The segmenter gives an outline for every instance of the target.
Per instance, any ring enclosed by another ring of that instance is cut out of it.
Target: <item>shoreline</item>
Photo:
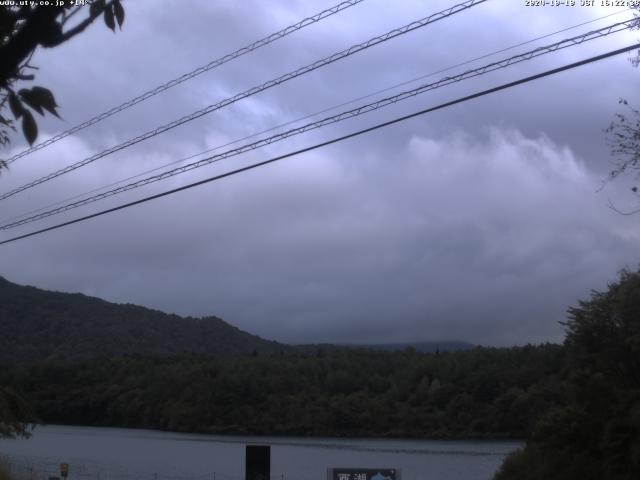
[[[39,423],[29,432],[33,435],[40,428],[63,428],[96,429],[142,432],[147,432],[151,434],[164,434],[171,435],[213,437],[232,443],[247,443],[245,442],[237,442],[232,439],[237,438],[274,439],[323,440],[352,441],[383,441],[448,442],[520,442],[524,444],[527,438],[522,438],[510,436],[489,435],[485,436],[457,436],[428,437],[389,435],[374,436],[358,435],[307,435],[282,433],[264,434],[259,434],[236,431],[187,431],[165,430],[156,428],[103,425],[64,424],[60,423],[51,424]]]

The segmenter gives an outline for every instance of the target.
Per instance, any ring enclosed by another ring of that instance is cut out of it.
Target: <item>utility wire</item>
[[[394,38],[448,17],[482,3],[488,0],[468,0],[461,3],[373,38],[310,64],[233,96],[150,131],[66,167],[1,195],[0,200],[3,200],[23,191],[36,186],[91,163],[110,154],[131,146],[224,107],[265,90],[312,71]]]
[[[6,160],[7,165],[18,159],[28,155],[88,127],[160,93],[237,58],[267,45],[288,35],[320,21],[337,13],[360,3],[365,0],[347,0],[287,27],[277,32],[271,34],[246,46],[212,61],[207,64],[145,92],[82,123],[58,134],[21,152]]]
[[[312,113],[268,128],[202,151],[138,173],[92,189],[57,201],[29,211],[0,220],[0,225],[55,207],[123,183],[183,162],[196,158],[200,156],[250,139],[317,116],[374,96],[381,94],[435,75],[455,69],[515,48],[533,43],[546,38],[618,15],[632,10],[630,7],[600,17],[567,27],[500,49],[418,77],[395,84]]]
[[[638,43],[579,61],[491,88],[403,116],[342,136],[282,155],[221,174],[157,194],[65,222],[25,234],[1,241],[0,245],[6,244],[87,220],[144,203],[182,191],[189,189],[263,166],[326,146],[333,144],[367,133],[422,115],[516,86],[588,64],[640,48],[640,43]]]
[[[143,176],[157,171],[223,148],[282,128],[300,122],[354,103],[375,96],[438,74],[452,70],[498,54],[507,51],[571,30],[629,11],[631,7],[616,12],[577,24],[506,47],[442,69],[410,79],[329,107],[284,123],[273,126],[261,131],[253,133],[182,158],[138,173],[124,178],[60,200],[32,210],[0,220],[0,224],[7,223],[83,197]]]
[[[354,103],[378,95],[432,76],[452,70],[498,54],[522,46],[589,24],[629,11],[631,7],[610,14],[574,25],[516,44],[474,58],[397,84],[392,85],[376,91],[298,118],[228,142],[159,166],[84,192],[18,215],[0,220],[0,224],[7,223],[51,208],[123,183],[174,165],[179,164],[217,150],[273,131]],[[3,229],[4,224],[0,228]]]
[[[274,135],[200,160],[138,181],[55,208],[25,218],[1,225],[0,230],[6,230],[27,224],[39,220],[101,200],[105,198],[144,186],[213,163],[313,130],[383,108],[431,90],[472,78],[550,53],[624,30],[628,29],[634,23],[633,19],[625,22],[621,22],[541,47],[452,76],[443,78],[435,82],[419,86],[413,89],[346,111]]]

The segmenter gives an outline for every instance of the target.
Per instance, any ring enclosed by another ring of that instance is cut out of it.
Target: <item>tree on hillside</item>
[[[611,284],[606,292],[593,292],[590,300],[579,302],[579,306],[570,308],[565,342],[570,360],[569,371],[571,399],[565,406],[552,408],[537,424],[524,449],[508,457],[495,480],[530,480],[543,478],[551,480],[630,480],[639,478],[640,467],[640,272],[625,271],[621,273],[618,281]]]
[[[27,3],[29,5],[0,6],[0,96],[0,145],[6,145],[10,140],[10,131],[16,131],[15,124],[20,123],[22,132],[29,143],[33,144],[39,134],[33,112],[43,115],[47,113],[58,116],[55,98],[51,91],[41,86],[17,89],[16,83],[35,80],[35,68],[30,62],[37,47],[52,48],[67,42],[81,33],[101,15],[107,27],[115,32],[116,24],[121,28],[124,21],[124,11],[120,0],[89,0],[81,6],[70,0],[62,0],[53,5],[41,5],[37,2],[16,2],[16,4]],[[6,167],[3,162],[0,167]]]
[[[594,372],[600,372],[619,385],[640,390],[640,271],[634,272],[623,270],[618,281],[611,284],[606,292],[593,292],[590,301],[580,301],[578,306],[569,308],[569,319],[565,324],[567,328],[567,336],[565,342],[576,356],[575,361],[581,368],[586,368]]]

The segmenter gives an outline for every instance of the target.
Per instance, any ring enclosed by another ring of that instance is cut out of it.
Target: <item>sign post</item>
[[[63,479],[66,479],[68,476],[69,471],[69,467],[68,463],[61,463],[60,466],[60,474]]]
[[[271,476],[270,467],[271,454],[270,450],[270,446],[266,445],[246,445],[245,472],[245,480],[270,480]]]

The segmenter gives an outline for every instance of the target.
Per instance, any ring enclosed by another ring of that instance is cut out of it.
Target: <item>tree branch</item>
[[[64,17],[61,22],[61,25],[63,25],[83,8],[81,5],[76,7],[69,13],[64,15]]]
[[[106,10],[113,5],[113,0],[111,0],[105,4],[103,8],[99,9],[84,20],[80,23],[66,32],[62,34],[57,42],[47,45],[47,48],[56,46],[72,38],[78,34],[84,31],[90,24]]]
[[[10,78],[18,71],[19,67],[33,51],[51,31],[51,25],[56,24],[55,19],[62,11],[62,7],[48,6],[34,9],[19,30],[7,43],[0,48],[0,58],[2,58],[2,62],[0,62],[0,85],[5,85]]]
[[[26,18],[20,29],[10,38],[8,42],[0,47],[0,57],[2,61],[0,65],[0,86],[5,85],[9,79],[19,73],[19,67],[38,46],[55,47],[81,33],[99,16],[108,8],[112,8],[114,0],[110,0],[101,7],[89,10],[89,16],[77,25],[66,32],[62,32],[62,25],[56,19],[65,11],[63,6],[46,6],[34,8]]]

